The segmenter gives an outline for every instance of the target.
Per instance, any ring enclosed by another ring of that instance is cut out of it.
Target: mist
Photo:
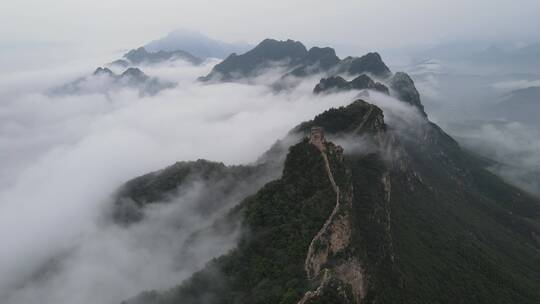
[[[0,15],[7,25],[0,30],[0,203],[0,303],[12,304],[27,303],[118,303],[145,290],[164,290],[183,281],[213,258],[234,248],[241,230],[234,222],[228,231],[217,232],[207,228],[246,197],[280,174],[279,169],[237,187],[229,194],[221,193],[218,186],[192,175],[168,200],[145,207],[143,221],[124,227],[109,221],[117,190],[128,180],[182,161],[205,159],[231,165],[255,163],[260,156],[294,127],[332,107],[346,106],[358,97],[356,91],[315,95],[311,93],[322,75],[284,80],[291,88],[277,92],[271,88],[283,73],[278,63],[245,82],[227,83],[201,83],[195,79],[208,74],[219,59],[209,58],[199,67],[180,61],[141,67],[147,75],[176,84],[150,96],[134,88],[113,85],[105,78],[88,80],[79,93],[51,94],[54,89],[91,74],[98,67],[121,57],[125,52],[177,29],[193,29],[223,41],[255,44],[266,38],[293,39],[312,45],[335,47],[340,57],[361,55],[368,51],[379,51],[394,72],[404,70],[414,79],[429,118],[441,126],[465,148],[492,160],[491,171],[533,195],[540,196],[540,128],[489,114],[491,109],[513,90],[540,85],[540,75],[533,70],[510,69],[493,63],[473,64],[477,53],[493,43],[506,43],[513,48],[540,40],[536,30],[539,26],[539,1],[491,1],[487,10],[484,1],[459,1],[445,4],[419,0],[399,6],[393,1],[340,1],[336,3],[306,1],[261,3],[243,0],[215,3],[164,0],[150,3],[74,1],[57,0],[50,2],[27,0],[0,4]],[[387,95],[371,92],[359,97],[380,107],[392,132],[420,129],[425,121],[416,108]],[[331,138],[349,153],[373,153],[377,148],[369,139]],[[203,200],[215,200],[217,208],[208,214],[201,213],[197,205]],[[444,43],[477,41],[480,46],[469,52],[460,46],[451,48]],[[159,16],[159,23],[148,16]],[[112,68],[118,74],[124,69]]]
[[[234,197],[222,197],[224,207],[209,218],[203,218],[193,209],[205,186],[196,180],[174,198],[174,202],[149,209],[142,223],[125,228],[106,223],[106,216],[112,206],[112,196],[121,184],[134,177],[183,160],[209,159],[230,165],[253,162],[279,138],[283,138],[292,127],[329,108],[348,104],[354,96],[350,93],[315,97],[310,93],[318,79],[307,80],[291,91],[276,94],[267,85],[230,83],[206,85],[194,81],[198,76],[207,74],[215,62],[211,60],[199,67],[179,63],[143,68],[146,74],[179,84],[174,88],[164,90],[155,96],[140,96],[136,90],[127,88],[108,92],[59,96],[47,94],[47,90],[90,73],[93,61],[75,67],[39,70],[2,77],[0,128],[2,151],[0,181],[0,232],[4,248],[0,253],[0,298],[3,303],[94,303],[118,302],[143,290],[167,288],[190,275],[212,257],[222,254],[234,246],[237,232],[226,235],[207,235],[192,248],[198,252],[180,261],[177,254],[190,234],[203,228],[254,189],[245,188]],[[254,188],[264,183],[265,179],[253,184]]]
[[[21,65],[41,57],[46,49],[64,50],[69,47],[80,49],[87,55],[89,50],[105,49],[109,52],[134,47],[166,34],[172,30],[184,28],[200,31],[220,40],[232,42],[239,41],[256,43],[267,37],[283,39],[294,38],[312,45],[333,45],[342,56],[363,52],[417,48],[425,48],[440,43],[456,41],[478,41],[487,42],[495,40],[511,41],[516,43],[540,39],[536,30],[540,26],[537,14],[540,8],[538,1],[522,0],[519,5],[509,0],[484,1],[480,0],[469,1],[461,0],[452,2],[419,0],[408,1],[406,5],[397,6],[394,0],[373,0],[359,1],[343,0],[333,3],[303,0],[293,2],[280,0],[271,2],[235,0],[225,2],[207,1],[183,1],[159,0],[149,3],[123,0],[109,1],[80,1],[54,0],[50,1],[22,0],[17,2],[5,1],[0,4],[0,16],[7,26],[0,30],[1,43],[0,48],[20,55],[22,49],[26,52],[31,49],[36,51],[17,64]],[[17,56],[10,56],[10,60],[0,60],[0,67],[13,64]],[[159,16],[159,22],[153,21],[152,16]],[[70,56],[62,51],[61,56]],[[101,19],[96,22],[97,15]]]
[[[493,172],[500,176],[508,182],[536,196],[540,196],[540,130],[517,122],[505,121],[474,121],[472,122],[464,122],[449,124],[447,127],[460,143],[466,148],[492,160],[496,162],[488,168]]]
[[[506,181],[536,196],[540,195],[540,126],[537,121],[525,118],[533,116],[538,98],[533,96],[526,100],[509,99],[516,90],[539,87],[540,83],[540,74],[526,69],[518,72],[496,62],[484,63],[477,62],[465,56],[449,59],[442,59],[446,54],[439,52],[431,52],[433,57],[422,62],[400,67],[411,73],[430,119],[439,125],[459,142],[462,147],[488,159],[494,163],[488,168]],[[520,108],[518,103],[524,101],[530,102]],[[508,113],[509,109],[515,110],[515,113]],[[500,106],[506,102],[505,107]]]

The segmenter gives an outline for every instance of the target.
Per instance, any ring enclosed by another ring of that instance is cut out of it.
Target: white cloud
[[[456,136],[465,147],[499,162],[490,168],[494,172],[502,177],[510,183],[522,188],[533,194],[540,195],[540,131],[535,128],[529,127],[517,122],[500,121],[488,122],[478,121],[456,127],[450,127],[449,129],[452,135]]]
[[[178,246],[180,241],[171,243],[168,234],[174,231],[165,229],[163,237],[154,235],[162,228],[160,210],[156,210],[156,219],[138,229],[125,231],[118,228],[101,225],[103,212],[110,204],[110,195],[123,182],[135,176],[164,167],[177,161],[203,158],[237,164],[253,161],[277,139],[282,137],[294,126],[333,106],[345,105],[350,102],[354,93],[314,97],[310,92],[318,79],[307,81],[291,92],[276,94],[263,85],[225,84],[205,85],[193,81],[198,76],[206,74],[211,67],[211,63],[202,67],[164,66],[144,70],[150,75],[178,82],[179,86],[152,97],[141,97],[133,90],[121,90],[108,95],[50,96],[39,93],[41,89],[60,83],[70,77],[50,80],[48,71],[34,72],[32,82],[23,77],[1,78],[1,82],[10,84],[13,89],[2,91],[0,97],[0,142],[6,157],[0,157],[0,235],[2,246],[0,257],[0,300],[9,295],[14,303],[94,303],[98,300],[120,300],[138,290],[168,287],[163,285],[180,278],[193,269],[180,267],[167,272],[173,262],[168,246]],[[26,280],[60,253],[69,254],[61,260],[58,272],[50,280],[30,282]],[[86,297],[100,289],[100,299]],[[206,250],[205,258],[223,251]],[[60,75],[78,74],[57,69]],[[148,236],[156,240],[157,244],[148,245]],[[158,271],[162,272],[162,280],[155,280]],[[147,261],[151,255],[155,260]],[[228,242],[221,249],[226,249]]]

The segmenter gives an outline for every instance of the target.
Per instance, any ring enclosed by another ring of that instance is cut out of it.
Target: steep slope
[[[399,302],[400,275],[394,264],[394,254],[390,217],[390,193],[391,189],[388,169],[382,154],[366,151],[364,152],[345,152],[343,160],[349,174],[349,183],[345,188],[340,187],[338,191],[342,197],[340,206],[336,211],[337,217],[328,217],[327,224],[313,239],[315,250],[308,252],[307,277],[319,284],[316,288],[306,293],[299,303],[346,303]],[[386,135],[387,127],[384,121],[382,110],[375,106],[359,100],[345,108],[332,109],[318,116],[313,120],[300,125],[291,132],[305,134],[316,128],[323,128],[329,136],[337,139],[345,137],[350,139],[356,137],[361,141],[368,140],[382,151],[394,145],[393,139]],[[395,292],[387,292],[388,288]]]
[[[238,248],[229,254],[210,263],[206,269],[195,275],[193,279],[174,289],[163,293],[152,292],[146,293],[131,301],[135,303],[151,302],[162,303],[172,303],[180,299],[185,303],[227,303],[238,302],[243,303],[278,302],[284,299],[287,303],[298,300],[308,288],[309,282],[305,277],[304,263],[306,259],[306,253],[314,235],[320,230],[336,205],[336,193],[328,176],[328,165],[337,184],[346,183],[346,173],[340,158],[339,149],[330,143],[325,143],[328,161],[325,162],[320,150],[306,140],[292,147],[286,160],[282,178],[266,184],[256,195],[245,200],[235,212],[241,212],[244,216],[244,228],[247,232],[240,241]]]
[[[386,141],[394,144],[381,150],[392,161],[379,164],[389,170],[386,178],[389,197],[387,211],[392,251],[390,260],[395,262],[368,263],[368,265],[391,266],[398,270],[399,288],[393,291],[376,291],[375,296],[396,296],[389,302],[394,303],[398,300],[408,303],[455,303],[457,298],[459,302],[492,303],[533,303],[540,298],[540,294],[532,287],[538,283],[540,278],[538,233],[540,228],[540,202],[526,193],[505,183],[499,178],[483,168],[484,162],[460,149],[456,142],[435,125],[427,121],[423,124],[402,130],[388,130]],[[313,125],[318,125],[339,136],[350,134],[351,126],[358,125],[354,118],[364,114],[355,114],[357,106],[350,106],[344,109],[329,111],[300,128],[304,130]],[[363,185],[355,183],[366,179],[365,172],[370,172],[358,163],[348,162],[352,171],[353,189],[362,189]],[[364,230],[363,236],[368,239],[364,248],[379,248],[386,243],[379,240],[373,230]],[[376,257],[389,249],[387,242],[386,250],[373,251],[371,256]],[[355,156],[345,154],[346,159],[353,160]],[[362,223],[360,227],[369,227],[369,221]],[[366,303],[374,302],[370,297],[366,297]],[[367,166],[376,166],[376,162],[371,161]],[[352,206],[365,206],[363,201]],[[357,215],[362,218],[363,211]]]
[[[372,52],[360,57],[348,57],[342,60],[337,56],[334,49],[330,48],[313,47],[308,51],[301,42],[292,40],[282,41],[266,39],[249,51],[240,55],[232,54],[214,67],[208,75],[199,78],[200,81],[211,82],[249,81],[270,71],[279,75],[266,74],[274,78],[270,86],[276,91],[286,90],[297,85],[308,76],[319,75],[324,76],[314,90],[315,94],[325,91],[329,93],[346,90],[362,90],[369,89],[392,95],[399,99],[416,107],[427,118],[425,111],[413,81],[405,72],[398,72],[393,74],[377,52]]]
[[[233,213],[243,213],[245,234],[236,250],[227,255],[212,262],[205,269],[177,288],[164,292],[146,292],[127,303],[172,303],[181,299],[185,303],[297,303],[314,303],[331,300],[337,303],[360,303],[364,298],[381,299],[392,299],[396,295],[384,295],[380,293],[385,288],[398,286],[398,274],[392,265],[392,245],[389,228],[388,191],[384,164],[381,158],[375,155],[359,155],[351,161],[361,167],[363,178],[356,182],[360,187],[353,192],[352,172],[347,167],[342,148],[324,140],[323,134],[313,132],[309,141],[305,139],[291,148],[286,160],[282,178],[268,184],[252,197],[247,199]],[[345,125],[336,124],[327,128],[339,133],[345,129],[354,134],[368,135],[382,138],[386,127],[383,121],[382,111],[374,106],[359,101],[349,107],[350,113],[334,110],[329,113],[330,117],[343,114],[346,119]],[[366,229],[379,243],[368,246],[361,229]],[[316,122],[309,122],[298,127],[294,132],[316,129],[311,127]],[[322,122],[328,119],[326,115],[315,120]],[[360,199],[364,204],[354,207]],[[371,223],[361,227],[364,220]]]
[[[297,41],[290,40],[284,41],[279,41],[271,39],[265,39],[254,48],[246,53],[239,55],[233,53],[220,63],[216,65],[208,75],[199,79],[205,81],[215,80],[220,81],[230,81],[257,76],[270,67],[285,66],[296,66],[309,53],[303,44]]]
[[[244,233],[237,248],[228,254],[209,263],[207,267],[176,288],[163,292],[145,292],[127,303],[173,303],[181,299],[183,303],[450,303],[460,302],[491,303],[536,303],[540,298],[540,292],[534,288],[540,278],[539,256],[540,250],[540,202],[521,190],[508,185],[485,169],[482,161],[464,151],[438,127],[427,120],[406,130],[406,134],[387,126],[381,109],[359,100],[346,107],[330,110],[295,128],[292,132],[312,135],[290,148],[281,178],[268,184],[231,212],[242,215]],[[370,142],[376,148],[361,152],[354,150],[346,151],[323,139],[321,128],[325,130],[327,138],[362,143]]]
[[[302,77],[314,74],[319,73],[325,72],[330,70],[340,63],[340,59],[337,56],[334,49],[327,47],[322,48],[318,47],[312,47],[308,52],[302,60],[301,65],[285,75],[285,77],[290,76],[298,77]]]
[[[536,287],[540,281],[540,200],[525,192],[508,184],[485,168],[489,162],[462,149],[455,140],[428,119],[412,79],[405,73],[392,74],[376,53],[357,58],[346,58],[327,73],[361,73],[355,82],[338,76],[322,80],[321,92],[330,93],[341,89],[382,88],[413,108],[411,117],[389,107],[384,109],[358,99],[348,106],[329,110],[294,128],[287,138],[300,138],[288,151],[281,177],[269,182],[257,191],[235,197],[240,201],[219,223],[230,222],[241,226],[243,232],[236,248],[227,254],[209,262],[205,268],[170,290],[145,292],[127,301],[133,303],[351,303],[539,303],[540,292]],[[231,72],[229,81],[255,76],[260,68],[281,61],[290,71],[301,67],[308,52],[300,43],[268,41],[252,51],[224,61],[219,69]],[[128,197],[144,203],[161,200],[161,195],[184,184],[184,177],[169,179],[174,183],[165,187],[157,186],[152,175],[131,184]],[[282,154],[283,145],[276,145],[265,154],[266,158]],[[138,189],[156,196],[152,200],[136,194]],[[322,50],[317,54],[323,54],[332,55],[332,51]],[[207,185],[215,184],[215,180],[209,177]],[[249,174],[239,179],[250,182]],[[166,177],[166,170],[156,176]],[[375,77],[382,82],[378,84],[370,77]],[[197,172],[205,172],[206,164]],[[145,185],[157,191],[153,194]],[[236,181],[226,187],[234,187]]]
[[[351,75],[357,75],[367,73],[371,74],[376,77],[383,79],[387,78],[391,76],[390,70],[382,60],[381,56],[377,52],[372,52],[360,57],[347,57],[342,61],[338,70],[339,73],[345,73]]]
[[[422,114],[427,117],[423,106],[420,100],[420,95],[415,86],[413,81],[407,73],[401,72],[396,72],[392,77],[389,82],[390,82],[390,87],[396,94],[399,99],[414,106],[419,109]]]

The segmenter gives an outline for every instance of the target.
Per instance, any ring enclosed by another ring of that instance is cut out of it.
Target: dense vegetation
[[[244,216],[244,234],[237,248],[228,254],[210,262],[206,268],[178,287],[162,294],[151,292],[143,294],[136,301],[152,301],[156,303],[175,303],[180,299],[185,303],[296,303],[310,287],[306,278],[304,263],[309,243],[328,217],[335,205],[335,194],[328,179],[321,154],[317,148],[305,140],[291,148],[286,160],[282,178],[266,184],[259,192],[244,201],[239,208],[234,209],[233,212],[242,212]],[[334,172],[345,172],[343,167],[335,158],[332,162]]]
[[[113,211],[113,219],[118,223],[128,224],[141,220],[143,216],[143,209],[149,204],[169,202],[182,193],[189,190],[197,183],[203,183],[206,189],[198,198],[197,207],[201,213],[212,213],[221,207],[226,197],[230,197],[238,202],[248,194],[256,192],[259,187],[276,175],[277,167],[270,158],[279,156],[272,155],[265,163],[255,165],[237,166],[226,166],[222,163],[200,160],[188,162],[179,162],[164,169],[135,178],[127,182],[121,187],[116,195],[115,204]]]
[[[408,182],[406,174],[396,175],[393,185],[392,216],[393,237],[397,256],[397,263],[402,274],[406,302],[414,303],[539,303],[540,293],[537,287],[540,281],[540,244],[533,238],[539,231],[540,202],[526,193],[507,184],[483,168],[483,162],[464,151],[438,128],[432,127],[429,136],[433,138],[432,145],[421,147],[408,147],[412,167],[423,179],[414,183]]]
[[[340,187],[352,189],[351,225],[352,233],[350,245],[340,256],[333,256],[330,262],[353,257],[361,261],[365,292],[363,300],[367,303],[538,303],[540,299],[540,241],[540,201],[527,193],[509,185],[485,169],[486,161],[461,149],[455,141],[434,124],[428,122],[397,133],[385,126],[380,108],[357,100],[349,106],[327,111],[294,129],[295,133],[306,134],[312,126],[322,126],[330,138],[346,135],[364,139],[375,134],[373,142],[395,153],[345,153],[344,161],[331,158],[332,170]],[[309,243],[330,213],[335,203],[335,196],[326,176],[320,152],[305,140],[289,149],[282,178],[269,183],[231,212],[243,217],[244,233],[237,248],[228,254],[210,262],[207,267],[179,286],[169,291],[144,293],[130,303],[228,303],[297,303],[304,293],[317,287],[307,280],[303,266]],[[347,286],[336,283],[325,287],[325,292],[309,303],[350,303]]]

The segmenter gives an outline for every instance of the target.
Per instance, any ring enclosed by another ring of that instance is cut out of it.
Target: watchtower
[[[310,134],[310,143],[314,145],[320,149],[324,149],[324,144],[325,140],[324,135],[324,129],[321,127],[317,126],[313,126],[311,129]]]

